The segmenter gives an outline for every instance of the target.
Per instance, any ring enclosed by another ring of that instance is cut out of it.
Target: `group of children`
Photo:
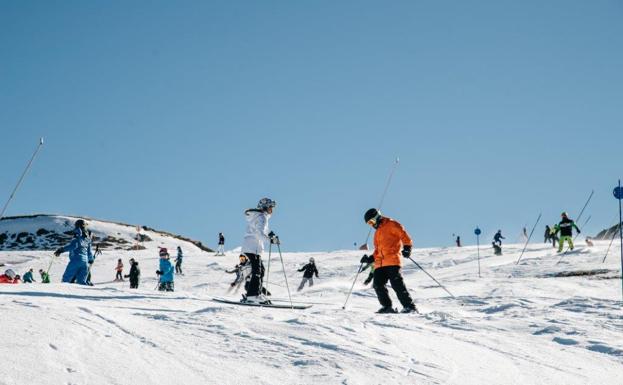
[[[23,277],[16,273],[11,269],[7,269],[4,274],[0,275],[0,283],[5,284],[31,283],[37,282],[33,277],[34,271],[31,267],[23,276]],[[40,268],[39,273],[41,277],[41,283],[50,283],[49,274]]]

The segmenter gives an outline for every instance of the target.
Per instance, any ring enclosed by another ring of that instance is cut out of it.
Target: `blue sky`
[[[219,230],[227,235],[229,249],[239,245],[244,229],[243,210],[268,195],[279,203],[271,224],[287,250],[329,250],[347,248],[364,240],[368,230],[361,217],[366,209],[377,204],[396,155],[401,159],[382,211],[404,223],[418,246],[451,245],[455,233],[471,244],[475,225],[482,227],[485,242],[499,227],[512,239],[542,211],[546,222],[554,223],[563,209],[576,216],[592,188],[596,194],[584,217],[593,216],[585,232],[594,232],[614,222],[616,203],[611,191],[620,175],[623,111],[623,4],[619,1],[394,1],[234,2],[182,1],[0,1],[0,198],[6,199],[41,135],[47,139],[44,150],[7,213],[13,215],[38,212],[76,214],[147,225],[187,235],[214,246]]]

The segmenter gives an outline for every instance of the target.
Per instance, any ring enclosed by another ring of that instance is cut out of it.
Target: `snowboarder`
[[[500,247],[502,244],[502,239],[504,239],[506,238],[502,236],[501,230],[498,230],[494,236],[494,242],[498,244]]]
[[[56,250],[53,255],[58,256],[65,252],[69,252],[69,261],[62,278],[62,282],[67,283],[71,283],[75,280],[78,284],[85,285],[87,284],[86,280],[88,272],[88,262],[94,260],[94,256],[91,249],[92,243],[89,232],[87,231],[88,223],[82,219],[77,219],[74,225],[74,239],[67,245]]]
[[[496,243],[497,242],[492,242],[492,246],[494,250],[494,254],[498,256],[501,255],[502,255],[502,250],[501,246]]]
[[[178,274],[183,275],[182,268],[183,256],[184,258],[182,250],[180,246],[178,246],[177,249],[177,253],[175,267],[175,273]]]
[[[49,274],[41,269],[40,268],[39,273],[41,277],[41,283],[48,284],[46,283],[50,283],[50,279]]]
[[[313,257],[311,257],[308,264],[305,265],[297,271],[301,272],[305,271],[304,272],[303,278],[297,290],[297,291],[301,291],[304,287],[307,282],[309,282],[309,287],[313,287],[313,279],[314,273],[317,279],[318,277],[318,271]]]
[[[573,238],[572,239],[573,228],[575,228],[578,234],[582,233],[573,220],[569,219],[566,211],[561,214],[561,220],[555,227],[555,236],[560,232],[560,237],[559,242],[558,253],[562,252],[564,245],[565,241],[567,241],[569,246],[569,250],[572,251],[574,249]]]
[[[460,236],[457,236],[455,242],[456,242],[456,246],[459,247],[461,247],[461,241]]]
[[[3,275],[0,275],[0,284],[15,284],[19,283],[19,275],[15,275],[17,274],[11,269],[7,269]]]
[[[245,283],[245,290],[248,283],[250,277],[251,271],[251,265],[246,255],[242,254],[239,257],[239,263],[231,270],[227,270],[224,272],[231,274],[236,273],[236,278],[230,285],[228,292],[233,290],[237,291],[244,281]]]
[[[156,271],[156,274],[160,276],[158,290],[161,291],[167,291],[174,292],[174,269],[169,259],[170,257],[166,248],[161,248],[159,252],[160,259],[159,266],[159,270]]]
[[[130,288],[133,289],[138,289],[140,277],[140,274],[139,263],[132,258],[131,257],[129,261],[130,263],[130,271],[128,275],[125,275],[125,278],[129,278],[130,284]]]
[[[225,238],[222,232],[220,232],[219,235],[218,246],[216,256],[224,256],[225,254],[224,250]]]
[[[374,251],[372,256],[365,255],[361,258],[360,263],[369,263],[374,262],[374,272],[373,285],[382,308],[377,313],[396,313],[385,284],[389,281],[403,307],[402,313],[417,312],[417,309],[404,283],[401,273],[401,257],[410,258],[412,248],[412,240],[404,228],[399,222],[387,217],[383,217],[377,209],[371,208],[364,214],[364,221],[376,230],[374,237]]]
[[[26,283],[31,283],[36,282],[34,279],[33,274],[33,270],[31,267],[23,276],[23,282]]]
[[[122,259],[118,259],[118,261],[117,265],[114,270],[116,271],[116,274],[115,281],[124,281],[123,276],[123,269],[124,265],[123,264]]]
[[[279,244],[279,239],[275,233],[269,230],[268,222],[277,203],[269,198],[261,198],[255,209],[246,209],[245,214],[247,225],[246,230],[241,251],[249,260],[251,264],[251,277],[247,287],[246,293],[243,297],[242,302],[265,303],[270,303],[261,291],[263,286],[262,282],[264,267],[261,258],[261,254],[264,250],[264,244],[267,240],[272,244]]]

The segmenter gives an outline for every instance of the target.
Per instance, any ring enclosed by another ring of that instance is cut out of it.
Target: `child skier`
[[[177,252],[175,268],[175,273],[178,274],[183,275],[182,268],[183,257],[183,253],[181,248],[179,245],[177,248]]]
[[[69,261],[62,278],[62,282],[71,283],[75,280],[78,284],[87,285],[86,279],[88,274],[88,262],[94,261],[94,256],[91,250],[92,243],[89,231],[87,231],[88,223],[82,219],[78,219],[74,225],[74,239],[67,245],[56,250],[53,255],[58,256],[65,252],[69,252]]]
[[[239,263],[231,270],[227,270],[225,271],[230,274],[235,273],[237,278],[230,284],[229,293],[233,290],[237,291],[244,281],[245,283],[245,290],[251,273],[251,265],[246,255],[242,254],[239,257]]]
[[[573,220],[569,219],[566,211],[561,214],[561,220],[558,225],[555,226],[555,231],[554,235],[557,235],[559,231],[561,235],[559,241],[558,253],[562,252],[564,245],[565,241],[567,241],[571,252],[574,248],[574,246],[572,237],[573,233],[573,228],[575,228],[578,234],[582,233]]]
[[[314,273],[317,279],[318,277],[318,271],[313,257],[311,257],[308,264],[305,265],[301,268],[297,270],[300,272],[304,272],[303,278],[297,290],[297,291],[301,291],[304,287],[308,281],[311,288],[313,285],[313,279]]]
[[[174,269],[169,259],[170,258],[168,252],[166,248],[161,248],[159,252],[160,259],[159,266],[159,270],[156,271],[156,274],[160,276],[159,281],[160,283],[158,287],[158,291],[167,291],[174,292]]]
[[[7,269],[3,275],[0,275],[0,284],[15,284],[19,283],[19,276],[11,269]]]
[[[218,247],[217,252],[215,255],[218,256],[225,256],[224,249],[225,238],[222,232],[219,233]]]
[[[279,238],[271,231],[269,231],[268,222],[277,203],[269,198],[261,198],[255,209],[246,209],[245,214],[247,225],[242,247],[242,252],[250,260],[251,266],[251,277],[247,287],[247,292],[243,297],[242,302],[260,303],[271,303],[261,291],[264,267],[261,258],[261,254],[264,250],[264,244],[267,240],[272,244],[279,244]]]
[[[123,268],[124,266],[122,262],[122,259],[118,259],[118,261],[117,265],[114,270],[116,271],[116,274],[115,281],[124,281],[123,278]]]
[[[41,282],[45,284],[50,283],[50,279],[49,274],[41,269],[39,271],[41,278]]]
[[[370,268],[370,271],[367,278],[363,281],[364,285],[368,285],[371,281],[372,282],[374,275],[374,263],[369,263],[361,269],[362,272],[369,268]]]
[[[34,279],[33,274],[33,270],[31,267],[23,276],[23,282],[26,283],[31,283],[36,282]]]
[[[138,262],[134,260],[134,258],[129,259],[131,265],[129,274],[124,276],[126,277],[124,278],[129,278],[130,282],[130,288],[133,289],[138,289],[140,277],[140,271]]]
[[[382,308],[377,313],[396,313],[386,287],[388,280],[403,306],[403,313],[417,312],[417,309],[405,285],[401,272],[401,257],[410,258],[412,248],[412,240],[401,224],[391,218],[383,217],[377,209],[369,209],[364,216],[364,221],[376,230],[374,237],[374,251],[372,256],[365,255],[361,258],[360,263],[369,263],[374,262],[375,271],[374,272],[373,285]]]

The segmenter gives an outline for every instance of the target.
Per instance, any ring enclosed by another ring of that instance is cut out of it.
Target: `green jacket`
[[[45,272],[41,272],[41,275],[42,283],[50,283],[50,279],[49,274]]]

